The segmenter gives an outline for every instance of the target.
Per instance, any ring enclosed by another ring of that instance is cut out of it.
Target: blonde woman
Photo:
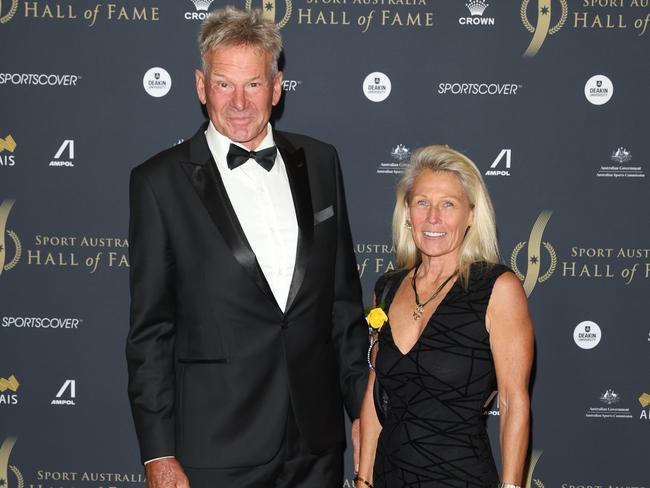
[[[361,411],[361,455],[356,488],[521,487],[529,434],[529,379],[533,355],[533,328],[523,287],[515,275],[499,261],[493,208],[479,171],[467,157],[449,147],[436,145],[415,151],[408,168],[399,181],[393,220],[393,231],[398,269],[381,277],[375,287],[375,302],[385,310],[388,319],[379,332],[374,368],[371,372]],[[483,403],[495,388],[499,390],[500,413],[501,479],[492,455],[482,413]]]

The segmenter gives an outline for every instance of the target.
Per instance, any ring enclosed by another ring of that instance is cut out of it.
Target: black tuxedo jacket
[[[143,460],[174,454],[185,467],[211,468],[261,465],[271,459],[282,442],[290,404],[303,439],[314,453],[339,445],[344,439],[343,404],[352,418],[357,418],[367,378],[365,359],[367,329],[363,316],[360,286],[351,238],[338,159],[334,147],[304,136],[274,131],[274,138],[286,166],[299,227],[295,269],[284,314],[278,306],[234,212],[205,139],[205,124],[192,139],[158,154],[132,171],[130,185],[130,213],[131,315],[126,349],[129,374],[129,396]]]

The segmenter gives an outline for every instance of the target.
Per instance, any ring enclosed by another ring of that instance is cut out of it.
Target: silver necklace
[[[420,303],[416,285],[416,276],[421,264],[420,262],[415,269],[413,274],[412,281],[412,286],[415,296],[415,301],[416,305],[413,314],[413,320],[418,320],[422,317],[425,306],[437,297],[442,290],[445,286],[457,273],[457,270],[445,280],[433,293],[424,303]]]

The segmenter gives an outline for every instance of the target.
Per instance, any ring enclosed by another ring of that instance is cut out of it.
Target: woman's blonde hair
[[[392,230],[396,256],[396,266],[402,269],[414,267],[421,261],[421,255],[415,244],[410,228],[407,227],[411,194],[416,179],[423,171],[448,172],[458,176],[473,211],[473,223],[468,229],[460,247],[458,267],[460,283],[466,288],[469,279],[470,267],[473,263],[480,262],[495,264],[499,262],[499,257],[494,210],[487,190],[478,168],[468,157],[445,145],[432,145],[415,150],[411,157],[408,166],[398,182],[396,193],[396,201],[393,215]]]

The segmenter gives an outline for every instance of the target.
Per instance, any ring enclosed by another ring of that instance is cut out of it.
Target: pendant
[[[418,320],[421,318],[424,310],[424,306],[420,304],[417,304],[413,313],[413,320],[417,321]]]

